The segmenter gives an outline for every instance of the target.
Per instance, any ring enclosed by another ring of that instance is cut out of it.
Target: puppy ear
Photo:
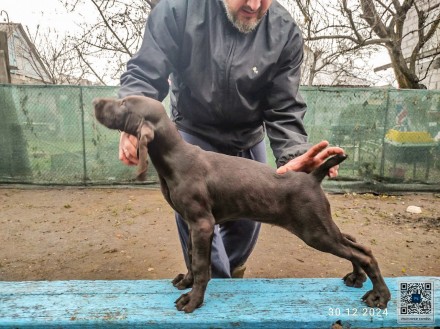
[[[142,121],[138,128],[138,147],[137,152],[139,161],[137,173],[137,180],[141,181],[145,181],[148,167],[148,143],[154,139],[154,131],[153,126],[150,122],[146,121]]]

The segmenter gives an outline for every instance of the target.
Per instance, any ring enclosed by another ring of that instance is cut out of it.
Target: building
[[[0,34],[6,37],[0,43],[0,83],[25,84],[51,84],[50,74],[41,60],[37,50],[25,31],[22,25],[18,23],[0,23]],[[8,58],[5,57],[7,52]]]

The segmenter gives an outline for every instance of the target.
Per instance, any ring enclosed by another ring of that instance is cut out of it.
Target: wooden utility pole
[[[9,66],[8,40],[7,33],[3,31],[0,31],[0,83],[7,84],[11,83],[11,78]]]

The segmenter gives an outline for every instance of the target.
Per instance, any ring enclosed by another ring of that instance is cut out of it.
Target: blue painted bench
[[[180,292],[171,285],[170,280],[104,281],[43,281],[21,282],[0,282],[0,328],[154,328],[253,328],[330,328],[332,324],[339,320],[343,328],[418,327],[440,327],[440,277],[385,278],[393,296],[386,313],[381,310],[366,307],[360,300],[361,296],[372,287],[368,280],[362,289],[345,287],[341,279],[237,279],[226,280],[214,279],[209,283],[204,306],[191,314],[179,313],[174,307],[174,300],[180,296]],[[435,323],[420,325],[404,325],[397,322],[397,299],[400,280],[411,281],[434,281],[435,301]]]

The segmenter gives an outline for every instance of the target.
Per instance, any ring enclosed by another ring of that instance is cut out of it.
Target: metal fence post
[[[83,87],[81,86],[79,87],[80,91],[80,101],[81,117],[82,137],[82,141],[83,161],[83,182],[85,186],[87,182],[87,173],[86,154],[86,150],[85,129],[85,119],[84,108],[83,91]]]
[[[387,88],[387,93],[386,102],[385,113],[384,128],[381,141],[382,145],[381,159],[380,170],[380,175],[381,179],[383,179],[385,174],[385,138],[387,130],[388,124],[389,107],[390,103],[390,88]]]

